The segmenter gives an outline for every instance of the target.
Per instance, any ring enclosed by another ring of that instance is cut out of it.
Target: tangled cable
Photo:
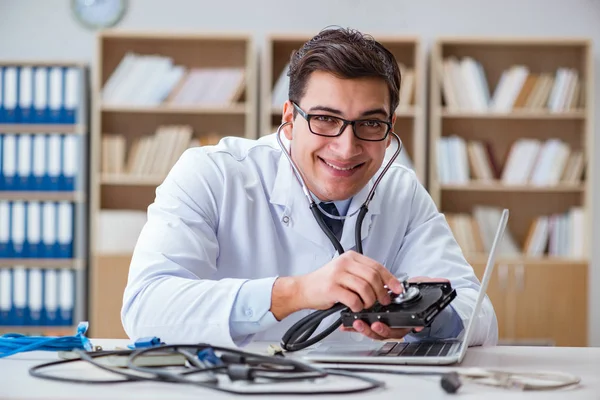
[[[357,393],[383,387],[384,382],[368,377],[341,370],[320,368],[294,359],[278,356],[268,356],[203,344],[170,344],[132,350],[125,350],[86,352],[79,349],[75,350],[76,357],[53,361],[31,367],[29,371],[31,376],[49,380],[73,383],[98,384],[111,384],[138,381],[154,381],[189,384],[228,393],[257,395],[310,394],[336,394]],[[304,391],[288,387],[276,391],[272,386],[258,385],[235,385],[239,381],[258,383],[288,383],[294,381],[316,381],[331,376],[339,376],[365,383],[359,386],[340,385],[335,388],[314,390],[314,386]],[[87,362],[102,370],[115,374],[119,378],[97,380],[68,376],[61,376],[44,372],[50,367],[73,362]],[[114,367],[102,359],[115,356],[126,357],[125,368]],[[169,359],[170,367],[160,368],[156,366],[161,361],[151,361],[152,356]],[[174,367],[173,364],[179,364],[179,368]],[[179,357],[179,362],[173,356]]]
[[[85,335],[89,326],[89,322],[82,322],[78,325],[76,334],[72,336],[61,336],[57,337],[47,336],[28,336],[17,333],[8,333],[0,336],[0,358],[10,356],[21,352],[38,351],[69,351],[73,349],[78,349],[92,351],[92,345],[89,340]]]

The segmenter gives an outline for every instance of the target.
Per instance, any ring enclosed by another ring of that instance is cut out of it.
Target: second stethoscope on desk
[[[403,147],[400,137],[394,131],[389,131],[398,143],[397,148],[375,181],[367,196],[365,202],[354,212],[344,217],[332,215],[323,210],[314,200],[304,180],[301,172],[281,139],[280,135],[283,128],[292,122],[284,122],[277,129],[276,137],[283,153],[287,158],[309,204],[310,209],[319,226],[327,236],[339,254],[344,253],[344,249],[334,234],[325,223],[321,213],[333,219],[346,219],[358,213],[355,228],[355,242],[356,252],[363,254],[361,233],[363,220],[368,211],[368,207],[380,182],[399,154]],[[325,317],[347,308],[343,303],[338,303],[329,309],[316,311],[294,324],[282,337],[281,346],[288,351],[295,351],[303,349],[325,338],[341,325],[341,318],[313,338],[311,336]],[[406,301],[418,294],[411,290],[406,290],[393,301],[398,302]],[[404,278],[403,282],[405,289],[409,289]]]

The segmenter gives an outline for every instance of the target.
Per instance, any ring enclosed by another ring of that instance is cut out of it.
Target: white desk
[[[600,348],[508,347],[501,346],[486,348],[471,348],[461,366],[435,368],[439,370],[449,370],[467,367],[478,367],[522,371],[559,371],[579,376],[583,380],[579,388],[565,390],[532,392],[519,392],[467,383],[462,386],[456,395],[448,395],[439,387],[439,377],[415,377],[379,374],[372,376],[386,382],[386,388],[347,396],[351,398],[372,399],[401,399],[409,395],[416,399],[435,399],[456,396],[463,398],[480,398],[484,395],[486,400],[509,398],[522,399],[600,399]],[[109,385],[88,385],[53,382],[29,376],[28,370],[31,366],[57,359],[56,353],[40,352],[31,352],[0,359],[0,399],[116,399],[120,398],[167,399],[226,399],[234,396],[188,385],[178,385],[166,383],[140,382]],[[102,372],[85,365],[77,363],[62,367],[61,374],[68,373],[81,377],[97,378],[106,376]],[[127,340],[91,340],[96,345],[100,345],[107,349],[127,345]],[[339,395],[327,395],[318,397],[324,399],[343,398]],[[266,344],[254,344],[253,350],[266,349]],[[393,367],[416,370],[424,367]],[[296,399],[301,396],[287,396]]]

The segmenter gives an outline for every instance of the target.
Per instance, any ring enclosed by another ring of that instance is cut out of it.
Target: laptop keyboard
[[[377,353],[376,356],[396,357],[405,357],[409,356],[414,357],[424,356],[429,357],[442,356],[446,356],[454,343],[426,342],[415,342],[411,343],[403,342],[388,342],[382,346]]]

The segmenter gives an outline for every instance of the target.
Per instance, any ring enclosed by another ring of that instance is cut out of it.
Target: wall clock
[[[125,14],[128,4],[128,0],[71,0],[71,7],[74,14],[77,19],[81,24],[90,29],[100,29],[114,26],[122,19]]]

